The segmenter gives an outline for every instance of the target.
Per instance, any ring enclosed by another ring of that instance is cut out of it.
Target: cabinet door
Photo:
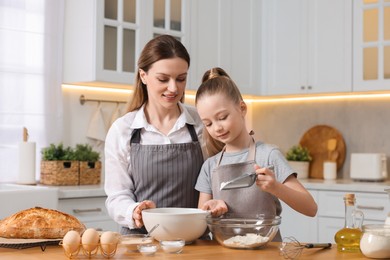
[[[344,218],[343,218],[318,217],[318,242],[321,243],[335,243],[334,237],[337,232],[344,227],[345,223]],[[363,224],[379,224],[383,225],[384,223],[383,221],[365,220]]]
[[[291,236],[295,237],[298,241],[305,242],[317,242],[317,217],[308,217],[297,212],[289,207],[289,206],[282,202],[282,209],[283,207],[282,216],[282,221],[280,227],[282,237],[287,237]],[[318,201],[317,196],[317,191],[309,190],[316,202]]]
[[[192,2],[191,40],[192,76],[189,86],[190,89],[197,89],[200,84],[202,76],[206,70],[218,66],[223,68],[231,77],[240,89],[242,94],[260,94],[260,52],[261,48],[260,44],[261,20],[260,11],[261,5],[261,1],[241,0],[198,0]]]
[[[264,72],[264,94],[273,95],[317,93],[350,91],[352,78],[351,70],[352,4],[350,0],[345,1],[331,0],[299,0],[289,1],[275,0],[277,1],[265,1],[263,13],[265,18],[266,28],[264,32],[265,43],[263,48],[265,61]]]
[[[307,33],[303,26],[307,24],[306,0],[285,1],[281,0],[274,0],[272,1],[264,1],[263,12],[264,21],[263,58],[265,61],[264,72],[265,72],[263,84],[265,90],[263,94],[274,95],[290,94],[301,93],[307,84],[306,76],[307,66]]]
[[[191,62],[189,77],[190,77],[187,83],[187,89],[196,90],[199,86],[201,82],[201,79],[205,71],[220,64],[219,47],[219,18],[220,0],[197,0],[191,2],[191,50],[190,48]]]
[[[353,71],[354,75],[353,90],[357,91],[390,90],[390,1],[368,0],[356,0],[354,4],[354,62]]]
[[[337,92],[348,92],[352,90],[352,4],[351,0],[308,0],[308,29],[309,33],[308,54],[307,83],[308,93]]]
[[[136,65],[136,48],[139,44],[139,38],[135,37],[140,33],[141,22],[140,15],[137,11],[139,3],[135,0],[121,1],[97,0],[96,17],[96,80],[101,81],[112,82],[126,84],[133,84]]]

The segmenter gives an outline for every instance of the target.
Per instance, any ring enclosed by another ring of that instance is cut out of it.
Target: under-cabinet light
[[[321,95],[289,96],[261,96],[257,97],[251,96],[243,96],[244,100],[249,103],[266,103],[279,102],[312,101],[326,101],[347,100],[351,100],[381,98],[390,98],[390,92],[374,93],[363,93],[358,93],[335,94]],[[135,91],[131,89],[116,88],[114,87],[107,87],[85,86],[77,85],[63,84],[62,87],[66,89],[83,90],[89,90],[105,92],[114,93],[132,94]],[[191,90],[185,93],[185,98],[194,100],[196,92]]]
[[[62,88],[68,89],[79,90],[85,90],[89,91],[89,90],[102,92],[117,93],[129,94],[134,92],[133,90],[129,89],[115,88],[107,87],[86,86],[77,85],[63,84],[62,83]]]
[[[318,96],[320,95],[312,96],[295,96],[273,97],[262,97],[256,98],[252,97],[247,99],[243,98],[247,101],[255,103],[265,103],[278,102],[311,101],[324,101],[349,100],[369,99],[378,98],[390,98],[390,93],[353,93],[349,94],[344,94],[326,95]]]

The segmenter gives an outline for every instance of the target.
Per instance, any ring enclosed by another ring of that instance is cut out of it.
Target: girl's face
[[[225,96],[221,94],[215,94],[210,96],[205,95],[201,99],[197,101],[197,107],[198,113],[204,125],[211,137],[227,145],[232,144],[236,145],[235,143],[242,134],[247,135],[245,124],[246,104],[242,101],[238,105]]]
[[[175,58],[159,60],[153,64],[147,72],[140,69],[140,77],[143,83],[146,84],[147,88],[149,103],[159,105],[168,109],[175,105],[175,108],[184,94],[187,79],[188,65],[184,59],[176,57]]]

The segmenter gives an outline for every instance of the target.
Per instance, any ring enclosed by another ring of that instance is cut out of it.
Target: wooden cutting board
[[[312,157],[312,161],[310,163],[309,177],[317,179],[323,179],[323,162],[328,160],[328,140],[333,138],[337,140],[337,143],[335,151],[335,155],[337,154],[336,162],[337,164],[337,170],[341,169],[345,160],[346,152],[346,148],[345,143],[343,137],[340,132],[336,129],[330,126],[326,125],[318,125],[311,128],[305,132],[300,141],[300,145],[308,148]]]

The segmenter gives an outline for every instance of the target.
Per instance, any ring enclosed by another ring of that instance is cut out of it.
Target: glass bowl
[[[281,220],[281,216],[269,217],[265,217],[264,215],[242,216],[231,214],[227,214],[216,218],[209,216],[206,218],[208,226],[214,237],[221,245],[229,248],[242,249],[258,249],[267,245],[274,238],[278,231]]]
[[[185,240],[183,239],[175,239],[171,240],[164,240],[160,241],[160,245],[164,252],[169,253],[177,253],[175,254],[181,253],[185,245]]]
[[[138,250],[138,245],[147,244],[149,244],[153,242],[154,241],[153,237],[149,237],[145,234],[130,234],[126,235],[122,235],[120,244],[126,247],[128,252],[137,252]]]
[[[139,244],[137,247],[139,252],[143,255],[146,256],[151,256],[155,254],[158,248],[157,245],[153,244]]]

